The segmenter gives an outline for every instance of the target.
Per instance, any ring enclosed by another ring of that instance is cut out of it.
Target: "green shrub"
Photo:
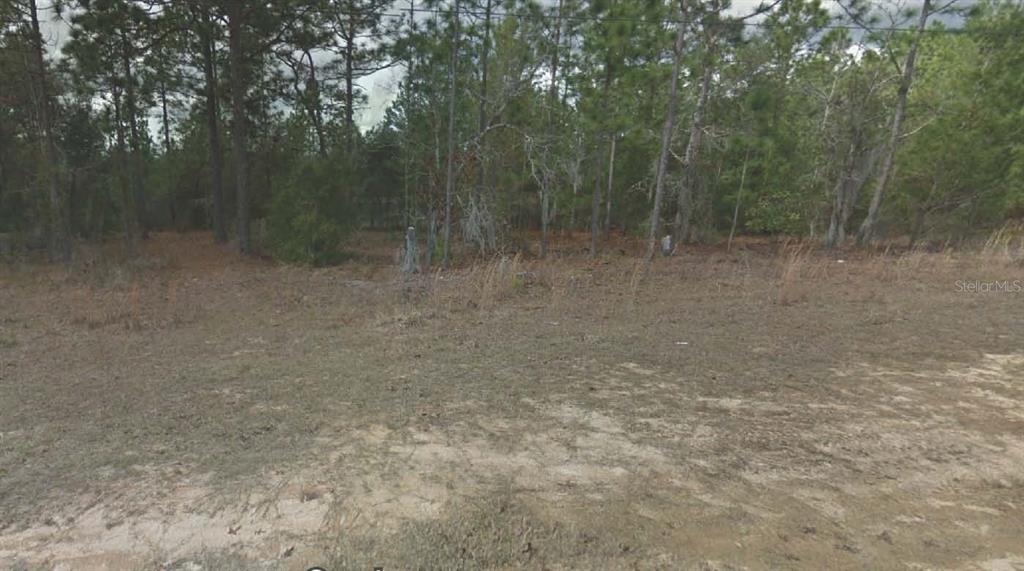
[[[354,177],[352,169],[342,162],[328,159],[308,159],[299,164],[285,184],[272,199],[267,219],[267,240],[270,250],[275,257],[283,261],[321,266],[340,262],[343,256],[339,245],[356,219],[349,183]]]

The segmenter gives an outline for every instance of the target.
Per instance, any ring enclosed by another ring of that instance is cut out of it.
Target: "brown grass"
[[[411,277],[401,276],[389,261],[395,237],[368,233],[358,238],[367,251],[339,267],[311,270],[240,258],[201,235],[156,235],[139,262],[115,257],[72,271],[38,265],[0,274],[0,568],[16,561],[42,567],[112,552],[141,568],[306,568],[315,563],[358,568],[384,560],[389,568],[895,568],[908,561],[927,567],[955,568],[1020,557],[1016,534],[1024,441],[1020,440],[1019,296],[958,293],[955,280],[1024,279],[1015,243],[1001,236],[977,252],[898,250],[823,252],[816,244],[743,238],[728,252],[713,246],[688,246],[673,258],[641,261],[643,245],[618,238],[595,261],[579,253],[579,235],[556,239],[548,260],[515,253]]]

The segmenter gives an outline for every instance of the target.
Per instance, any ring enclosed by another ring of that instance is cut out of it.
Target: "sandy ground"
[[[593,262],[574,254],[544,262],[515,257],[403,281],[391,267],[387,237],[369,237],[378,247],[335,269],[302,269],[243,259],[209,244],[205,235],[157,235],[142,259],[127,263],[96,255],[67,272],[42,266],[7,268],[0,273],[0,569],[304,569],[316,563],[330,569],[489,568],[582,569],[1024,569],[1024,293],[958,292],[957,280],[1022,280],[1024,265],[997,257],[921,253],[827,256],[777,244],[749,242],[730,253],[711,248],[689,251],[644,270],[625,243]]]

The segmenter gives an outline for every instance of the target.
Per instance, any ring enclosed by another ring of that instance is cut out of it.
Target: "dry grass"
[[[1009,263],[1021,263],[1024,259],[1024,222],[1014,221],[1006,224],[992,233],[981,248],[981,256]]]
[[[554,242],[549,260],[515,254],[407,278],[389,262],[394,237],[368,234],[358,239],[368,250],[340,267],[312,270],[241,259],[202,236],[159,236],[147,246],[147,264],[111,260],[76,274],[40,266],[0,275],[0,561],[66,560],[88,550],[131,553],[138,568],[205,569],[302,569],[329,559],[336,568],[361,568],[384,559],[391,568],[892,568],[908,561],[927,567],[956,568],[1021,554],[1014,546],[1021,473],[1018,371],[1020,304],[1015,296],[958,294],[954,280],[1022,278],[1024,271],[1004,237],[983,252],[880,251],[827,253],[808,243],[736,240],[733,251],[696,246],[650,265],[634,256],[644,245],[620,241],[595,260],[575,254],[577,236]],[[927,518],[928,529],[898,522],[911,516]]]
[[[462,283],[458,288],[469,298],[468,303],[472,306],[487,310],[493,308],[497,304],[525,288],[530,279],[528,272],[521,270],[521,257],[519,253],[512,256],[499,256],[491,261],[472,266],[461,278]]]
[[[777,302],[783,305],[789,305],[806,299],[808,291],[808,271],[814,271],[821,265],[810,263],[811,249],[805,244],[798,243],[794,245],[787,244],[783,249],[781,257],[778,284]]]
[[[568,560],[577,568],[612,569],[627,567],[636,562],[626,538],[609,537],[601,532],[600,527],[584,524],[567,526],[552,523],[518,501],[510,488],[503,486],[504,490],[482,498],[470,499],[449,507],[435,520],[406,522],[395,534],[396,538],[366,537],[343,538],[335,548],[327,568],[346,570],[370,569],[381,564],[386,568],[416,570],[453,569],[463,570],[528,568],[541,569],[564,567]],[[659,563],[664,566],[671,562],[664,557]]]
[[[547,259],[527,259],[521,253],[501,255],[449,271],[435,269],[425,275],[416,277],[402,276],[396,279],[405,287],[406,308],[388,308],[389,312],[411,311],[419,314],[424,306],[447,315],[467,310],[492,312],[518,300],[542,301],[553,308],[562,305],[577,292],[592,285],[593,264],[585,260]],[[629,284],[634,293],[639,286],[639,272],[634,270],[634,281]]]
[[[831,281],[871,280],[889,286],[912,284],[918,286],[929,280],[950,285],[958,279],[1001,280],[1014,280],[1023,276],[1021,261],[1024,257],[1024,224],[1009,224],[995,232],[979,248],[959,250],[947,247],[936,251],[925,244],[906,250],[887,245],[872,251],[838,251],[831,253],[823,251],[819,244],[796,240],[786,240],[779,248],[776,254],[777,274],[774,300],[782,306],[807,301],[812,291]]]

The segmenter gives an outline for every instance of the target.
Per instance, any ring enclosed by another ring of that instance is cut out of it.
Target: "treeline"
[[[322,264],[336,259],[344,234],[353,227],[398,228],[415,225],[426,239],[428,263],[447,263],[456,242],[487,254],[508,245],[524,230],[540,230],[540,256],[552,231],[589,229],[594,254],[611,232],[629,232],[655,241],[670,232],[676,242],[716,240],[739,233],[806,234],[832,247],[856,239],[863,245],[882,235],[916,240],[962,238],[1024,215],[1024,6],[1019,2],[985,2],[957,12],[958,4],[925,0],[911,10],[891,4],[846,0],[830,15],[817,0],[780,0],[743,11],[722,0],[555,0],[541,4],[519,0],[292,0],[264,3],[208,0],[77,0],[40,7],[35,0],[0,0],[0,247],[48,250],[54,259],[70,259],[74,243],[121,234],[129,252],[151,229],[212,229],[216,241],[234,240],[243,254],[264,246],[281,259]],[[368,98],[363,78],[393,67],[393,98],[377,125],[358,124]],[[57,46],[47,29],[67,38]]]

